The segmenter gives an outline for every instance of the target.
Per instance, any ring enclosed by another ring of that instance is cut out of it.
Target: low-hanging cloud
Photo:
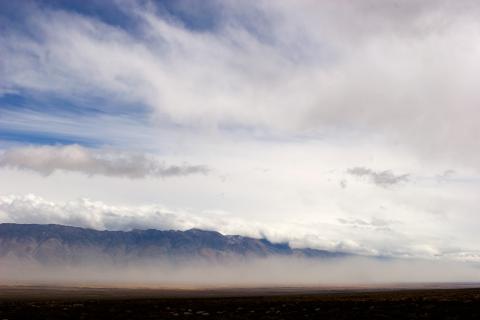
[[[163,178],[179,176],[185,176],[193,174],[207,174],[209,170],[205,165],[190,165],[186,164],[178,165],[168,165],[148,155],[117,152],[106,150],[85,148],[79,145],[67,145],[65,146],[35,146],[14,148],[3,151],[0,155],[0,167],[3,167],[34,171],[44,175],[49,175],[58,170],[76,172],[82,173],[90,176],[95,175],[101,175],[113,177],[124,177],[134,179],[150,177],[159,177]]]
[[[355,240],[355,236],[344,234],[345,230],[333,230],[334,238],[328,239],[316,238],[300,227],[295,228],[289,223],[257,223],[225,215],[203,212],[203,214],[169,208],[158,204],[139,206],[116,206],[83,198],[66,202],[52,202],[32,194],[26,195],[14,195],[0,196],[0,222],[16,223],[57,224],[89,228],[99,230],[121,230],[126,231],[134,229],[187,230],[193,228],[218,231],[224,234],[235,234],[259,238],[264,237],[273,242],[288,242],[294,247],[306,247],[366,254],[382,254],[387,252],[374,247],[370,248],[360,246]],[[327,232],[330,227],[324,226],[323,233]]]
[[[480,252],[466,246],[452,246],[451,240],[446,243],[431,240],[432,234],[424,235],[416,233],[414,237],[405,235],[402,231],[403,227],[410,230],[411,225],[373,217],[368,220],[360,220],[354,217],[342,219],[330,224],[306,220],[302,223],[289,221],[250,221],[227,213],[219,214],[212,212],[193,212],[176,208],[174,209],[157,204],[138,206],[112,205],[83,198],[65,202],[52,202],[35,195],[0,195],[0,223],[15,223],[60,224],[102,230],[158,229],[163,230],[187,230],[193,228],[218,231],[223,234],[235,234],[258,238],[265,238],[273,242],[288,242],[293,248],[303,248],[307,247],[335,251],[341,251],[367,255],[402,257],[440,258],[467,261],[480,261]]]
[[[347,170],[347,174],[348,173],[354,176],[361,177],[368,177],[372,183],[378,186],[383,187],[387,187],[398,184],[402,182],[405,182],[409,180],[409,174],[402,174],[398,175],[394,174],[391,170],[379,171],[375,171],[369,168],[363,167],[355,167]]]

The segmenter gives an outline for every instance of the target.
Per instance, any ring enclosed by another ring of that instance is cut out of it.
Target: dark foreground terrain
[[[349,290],[279,289],[254,289],[180,290],[72,288],[20,287],[0,287],[0,319],[174,319],[402,319],[480,319],[480,289],[474,288],[432,289],[361,289]]]

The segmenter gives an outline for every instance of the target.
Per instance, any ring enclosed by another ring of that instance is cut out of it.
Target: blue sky
[[[472,260],[480,260],[478,248],[478,186],[480,125],[478,87],[480,41],[480,7],[468,1],[406,1],[401,4],[376,1],[189,1],[4,1],[0,3],[0,182],[0,210],[0,222],[62,223],[103,229],[160,228],[184,229],[196,227],[289,242],[294,245],[377,255]]]
[[[38,1],[12,2],[8,1],[0,3],[0,20],[2,29],[12,32],[17,32],[41,41],[41,37],[36,37],[34,30],[30,30],[26,25],[34,12],[38,10],[65,10],[77,14],[93,16],[107,23],[124,28],[128,27],[129,23],[122,12],[102,1]],[[82,101],[58,95],[53,92],[43,93],[32,90],[25,90],[18,88],[11,88],[0,97],[0,103],[3,107],[0,111],[3,118],[8,118],[7,113],[20,113],[53,114],[68,118],[78,116],[94,116],[102,112],[103,106],[108,106],[108,101],[97,97],[90,96]],[[100,142],[72,135],[68,137],[57,132],[26,130],[21,127],[7,126],[0,129],[0,136],[2,140],[19,143],[36,144],[76,144],[89,145],[96,144]],[[99,105],[93,108],[92,105]]]
[[[141,122],[145,122],[144,118],[148,115],[148,110],[140,103],[112,103],[109,98],[101,94],[93,94],[77,96],[67,95],[53,91],[43,92],[32,89],[26,90],[20,86],[9,87],[0,97],[1,111],[5,118],[9,117],[4,113],[21,113],[52,114],[69,119],[75,117],[97,117],[103,115],[129,116]],[[16,33],[29,37],[34,41],[42,42],[42,34],[36,32],[35,28],[28,28],[29,22],[37,12],[48,11],[64,11],[70,14],[78,15],[93,19],[122,30],[129,34],[135,35],[140,21],[128,14],[129,7],[134,2],[127,2],[117,5],[108,2],[95,0],[81,1],[44,0],[40,1],[12,2],[0,2],[0,26],[8,33]],[[188,28],[199,32],[214,27],[214,12],[206,2],[203,6],[198,6],[198,10],[191,8],[189,3],[182,1],[158,1],[150,3],[140,1],[139,4],[148,5],[150,9],[165,17],[172,19]],[[67,137],[63,134],[47,130],[43,131],[27,130],[9,127],[0,129],[0,135],[3,140],[20,143],[35,144],[61,144],[100,145],[104,142],[101,138],[95,139],[86,139],[82,136],[72,135]]]

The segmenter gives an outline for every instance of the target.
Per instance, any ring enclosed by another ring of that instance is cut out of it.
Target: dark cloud
[[[436,176],[437,182],[445,182],[452,178],[457,174],[455,170],[449,169],[448,169],[443,172],[444,173],[439,174]]]
[[[359,177],[367,177],[370,181],[378,186],[385,187],[395,185],[399,183],[404,182],[409,180],[409,174],[402,174],[398,175],[394,174],[391,170],[379,171],[375,171],[371,169],[364,167],[355,167],[347,170],[347,173]]]
[[[168,177],[183,176],[194,174],[207,174],[209,171],[208,167],[201,165],[190,165],[186,164],[178,165],[167,165],[153,157],[145,154],[132,154],[99,149],[91,149],[76,145],[62,146],[21,147],[5,150],[0,156],[0,167],[6,167],[24,170],[29,170],[37,172],[44,175],[49,175],[58,170],[83,173],[89,175],[101,175],[115,177],[124,177],[134,179],[150,177],[160,177],[164,178]]]

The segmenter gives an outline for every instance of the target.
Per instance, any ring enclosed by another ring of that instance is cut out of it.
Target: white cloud
[[[50,95],[73,103],[64,112],[52,113],[45,103],[30,109],[12,107],[0,110],[0,129],[8,132],[57,137],[104,146],[91,150],[76,146],[23,148],[11,144],[3,154],[5,165],[30,170],[0,170],[0,194],[34,193],[55,201],[15,199],[14,204],[3,205],[3,216],[15,221],[73,223],[101,228],[125,228],[132,226],[185,228],[195,226],[254,236],[266,234],[274,240],[290,239],[294,244],[400,256],[476,256],[479,200],[478,185],[480,123],[478,87],[480,71],[480,5],[467,1],[404,1],[400,3],[372,1],[224,1],[210,3],[221,14],[213,16],[215,27],[193,31],[171,16],[147,9],[134,1],[125,13],[134,17],[137,24],[131,31],[104,24],[98,19],[68,12],[33,8],[22,30],[5,27],[0,34],[0,92],[24,92],[48,100]],[[170,165],[186,161],[193,164],[178,167],[201,169],[195,165],[206,163],[223,175],[192,175],[185,179],[110,179],[104,176],[149,177],[168,174]],[[383,187],[407,178],[397,173],[410,173],[410,182],[401,188],[380,188],[353,178],[344,168],[353,168],[363,164],[365,176]],[[176,209],[174,217],[164,216],[164,209],[144,209],[143,204],[159,202]],[[97,204],[93,206],[69,201],[78,198],[99,199],[126,207]],[[81,112],[72,117],[71,108],[95,108],[99,113]],[[204,213],[213,211],[230,212],[224,218]],[[195,212],[178,221],[179,212]],[[389,221],[388,226],[375,226],[379,221]],[[52,174],[46,178],[28,171]],[[148,151],[152,156],[131,157]],[[367,168],[391,168],[383,172]]]
[[[472,2],[430,1],[409,1],[399,4],[364,1],[357,4],[345,1],[305,1],[255,1],[214,3],[213,7],[223,13],[212,18],[218,20],[214,28],[200,31],[188,29],[173,17],[154,13],[140,5],[132,5],[127,14],[134,15],[139,24],[135,32],[128,32],[91,18],[62,11],[36,10],[25,27],[36,36],[35,40],[17,31],[7,30],[2,35],[0,50],[3,60],[0,86],[6,90],[21,89],[63,95],[71,99],[83,99],[88,95],[106,97],[111,103],[122,102],[147,105],[155,118],[192,126],[227,126],[234,125],[300,132],[312,130],[321,132],[330,128],[339,128],[344,131],[357,130],[366,135],[377,134],[385,136],[392,142],[406,145],[417,155],[431,160],[442,159],[477,168],[480,158],[476,143],[480,135],[477,87],[480,64],[477,58],[480,48],[480,6]]]
[[[112,150],[90,149],[77,145],[67,145],[63,146],[36,146],[11,148],[3,151],[0,155],[0,167],[13,168],[23,170],[31,170],[44,175],[49,175],[58,170],[77,172],[83,173],[90,176],[97,175],[102,175],[114,177],[140,178],[151,177],[164,177],[184,176],[194,174],[206,174],[209,170],[206,166],[196,165],[167,165],[151,156],[140,154],[110,151]]]

